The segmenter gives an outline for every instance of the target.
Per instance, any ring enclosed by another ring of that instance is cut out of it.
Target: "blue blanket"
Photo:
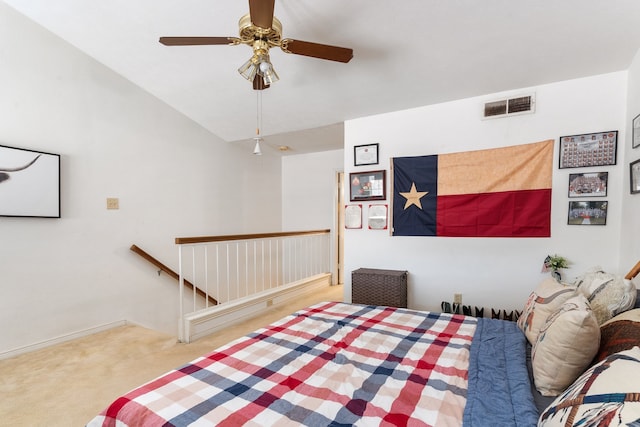
[[[470,361],[467,399],[463,419],[463,426],[522,427],[536,426],[538,415],[531,392],[531,386],[526,366],[526,338],[514,322],[485,318],[479,318],[476,332],[470,350]]]

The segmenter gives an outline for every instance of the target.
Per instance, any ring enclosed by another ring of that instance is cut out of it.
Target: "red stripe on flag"
[[[444,196],[438,196],[437,203],[437,236],[464,237],[550,237],[551,189],[518,191]]]

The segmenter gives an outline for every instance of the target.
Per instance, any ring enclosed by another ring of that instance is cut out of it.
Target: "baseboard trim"
[[[201,310],[185,317],[184,324],[184,336],[182,341],[188,343],[218,331],[231,325],[258,315],[268,310],[285,303],[300,296],[318,289],[331,286],[331,273],[322,273],[294,283],[267,291],[223,305]]]
[[[323,273],[291,284],[286,286],[263,292],[251,298],[239,300],[236,302],[198,312],[185,319],[185,330],[187,343],[215,332],[230,325],[255,316],[267,310],[283,304],[299,296],[318,289],[331,286],[331,273]],[[13,349],[5,351],[0,351],[0,361],[66,342],[132,323],[126,320],[117,321],[89,328]]]
[[[0,352],[0,360],[6,359],[45,348],[83,337],[91,335],[128,324],[126,320],[117,321],[105,324],[68,334],[63,335],[36,343],[6,351]]]

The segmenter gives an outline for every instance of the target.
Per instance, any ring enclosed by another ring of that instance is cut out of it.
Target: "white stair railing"
[[[330,270],[330,230],[315,230],[309,231],[219,236],[175,238],[179,254],[179,279],[180,283],[179,302],[179,339],[184,342],[189,342],[189,338],[185,333],[185,319],[196,313],[218,308],[232,303],[266,295],[277,290],[320,274],[327,274]],[[193,284],[200,292],[192,292],[187,284]],[[211,301],[218,302],[214,306]]]

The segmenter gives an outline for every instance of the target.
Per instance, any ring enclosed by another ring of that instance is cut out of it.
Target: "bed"
[[[604,279],[600,271],[584,277],[573,287],[548,278],[533,291],[518,322],[454,314],[419,311],[401,308],[333,302],[320,303],[297,312],[237,340],[141,386],[116,399],[104,411],[89,422],[87,426],[353,426],[535,426],[578,425],[583,426],[640,425],[640,311],[635,287],[629,283]],[[607,320],[595,320],[599,305],[606,308]],[[611,304],[611,298],[624,303]]]
[[[204,425],[233,426],[268,426],[297,425],[320,426],[380,425],[457,425],[490,419],[493,426],[534,426],[538,413],[533,403],[525,360],[526,340],[514,322],[378,306],[326,302],[297,312],[265,328],[256,331],[136,389],[117,399],[87,425],[168,426]]]

